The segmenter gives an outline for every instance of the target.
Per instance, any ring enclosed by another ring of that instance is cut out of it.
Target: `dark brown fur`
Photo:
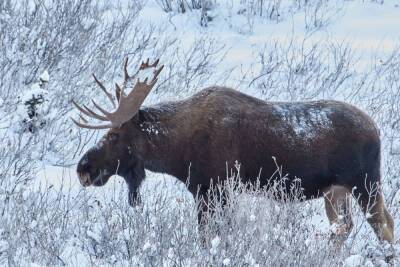
[[[266,102],[228,88],[220,87],[210,87],[185,100],[161,104],[157,106],[142,109],[134,118],[117,129],[111,129],[97,147],[87,152],[80,161],[77,170],[81,177],[90,175],[91,184],[104,185],[112,174],[117,173],[124,177],[129,186],[131,204],[136,197],[138,188],[145,177],[145,169],[170,174],[185,182],[190,174],[189,190],[195,195],[199,189],[200,195],[205,195],[212,179],[226,180],[226,167],[231,168],[236,160],[241,164],[241,180],[251,182],[260,177],[261,185],[268,183],[276,168],[272,156],[289,176],[288,184],[296,177],[299,177],[307,199],[321,196],[334,185],[341,186],[361,197],[359,202],[364,208],[370,197],[371,185],[378,186],[378,192],[371,194],[384,209],[383,199],[379,190],[380,176],[380,143],[379,132],[375,124],[369,116],[352,105],[336,101],[290,102]],[[384,216],[377,222],[380,226],[374,227],[380,237],[393,242],[393,229],[386,234],[378,233],[384,231],[382,224],[390,224],[391,218]],[[99,170],[103,170],[103,175],[99,175]]]

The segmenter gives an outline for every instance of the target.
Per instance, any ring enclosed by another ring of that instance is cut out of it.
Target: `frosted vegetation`
[[[154,0],[93,1],[89,0],[22,0],[18,1],[2,0],[0,7],[0,265],[57,265],[210,266],[386,266],[385,257],[400,253],[399,241],[393,246],[379,243],[358,208],[354,207],[355,226],[349,238],[342,247],[329,240],[331,233],[321,200],[298,202],[302,197],[298,183],[293,186],[293,191],[282,201],[275,201],[272,196],[283,193],[279,185],[269,190],[240,184],[235,170],[228,170],[229,183],[215,187],[212,193],[215,215],[208,215],[201,235],[198,228],[196,208],[198,201],[187,193],[184,185],[169,177],[150,173],[141,191],[143,202],[137,209],[128,206],[126,188],[118,176],[103,188],[81,188],[74,173],[75,166],[81,155],[101,137],[104,132],[77,129],[68,117],[76,115],[70,100],[88,104],[91,97],[98,103],[107,104],[107,100],[97,89],[90,73],[94,73],[111,88],[116,81],[121,81],[123,59],[129,56],[132,69],[144,58],[160,58],[165,67],[155,88],[145,104],[184,98],[209,85],[226,85],[266,100],[291,101],[321,99],[343,100],[359,106],[375,119],[381,129],[383,186],[388,207],[395,220],[395,229],[400,228],[400,50],[397,36],[386,36],[386,40],[352,39],[341,34],[340,22],[351,26],[353,16],[369,16],[376,11],[382,18],[388,16],[385,27],[397,29],[400,22],[389,15],[400,11],[396,1],[294,0],[290,1],[274,0],[217,0]],[[222,210],[219,196],[222,186],[228,191],[227,208]],[[276,175],[285,178],[285,167],[278,163]]]

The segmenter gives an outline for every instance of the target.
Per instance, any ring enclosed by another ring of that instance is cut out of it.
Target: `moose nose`
[[[90,176],[88,173],[78,173],[80,184],[81,182],[81,185],[86,187],[87,186],[91,185],[91,181]]]
[[[79,162],[77,166],[77,172],[80,182],[83,186],[88,186],[91,184],[90,173],[91,166],[89,164],[86,156],[84,156]]]
[[[77,167],[77,173],[89,173],[90,171],[90,165],[86,162],[81,160],[78,164]]]

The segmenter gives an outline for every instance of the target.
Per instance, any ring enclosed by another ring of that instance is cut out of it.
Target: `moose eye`
[[[119,137],[119,134],[115,133],[109,133],[108,138],[111,142],[117,141]]]

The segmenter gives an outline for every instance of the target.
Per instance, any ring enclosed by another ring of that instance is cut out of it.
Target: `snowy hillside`
[[[0,265],[11,266],[115,266],[381,266],[400,265],[400,242],[398,230],[400,223],[400,0],[190,0],[124,0],[116,1],[68,0],[10,1],[0,1]],[[141,193],[143,204],[133,209],[127,203],[127,188],[122,178],[116,176],[104,187],[81,187],[75,169],[80,157],[103,136],[105,130],[87,130],[76,127],[69,118],[79,116],[71,101],[90,104],[90,98],[107,107],[108,101],[99,90],[92,78],[92,72],[110,89],[123,79],[123,61],[127,56],[130,60],[130,68],[134,69],[142,60],[159,58],[165,66],[157,84],[145,102],[147,106],[170,100],[183,99],[208,86],[224,85],[265,100],[293,101],[323,99],[341,100],[355,105],[366,111],[379,125],[382,142],[382,174],[384,193],[389,210],[395,220],[396,244],[379,243],[357,205],[353,204],[355,227],[341,248],[329,240],[333,229],[329,225],[321,199],[306,202],[276,201],[271,199],[271,192],[263,192],[259,189],[231,189],[231,202],[224,211],[216,200],[216,216],[208,218],[205,236],[199,236],[196,208],[197,202],[186,189],[184,184],[167,175],[148,172]]]

